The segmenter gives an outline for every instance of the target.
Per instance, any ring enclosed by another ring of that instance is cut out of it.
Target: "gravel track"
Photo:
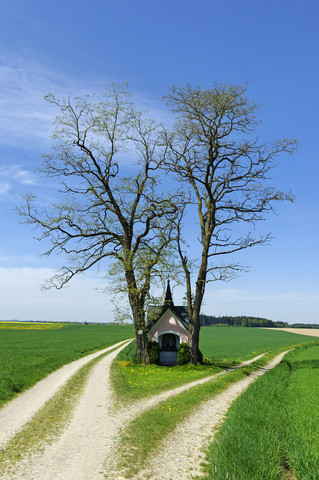
[[[51,373],[28,390],[16,397],[0,410],[0,449],[22,428],[24,424],[28,422],[47,401],[55,395],[58,391],[80,368],[95,358],[120,345],[127,344],[126,340],[72,362]]]
[[[215,433],[223,421],[229,408],[236,398],[253,382],[259,377],[277,365],[283,358],[287,351],[277,356],[264,367],[254,372],[248,377],[237,382],[218,395],[200,405],[194,414],[178,425],[172,434],[167,435],[164,440],[160,449],[152,456],[151,461],[146,468],[137,475],[134,480],[150,479],[163,480],[189,479],[202,475],[201,464],[205,458],[205,454],[203,452],[213,440]]]
[[[126,345],[126,341],[118,344],[119,348],[102,359],[93,367],[83,393],[64,432],[51,444],[43,445],[42,451],[24,459],[15,466],[13,473],[8,470],[1,480],[104,480],[107,473],[107,478],[118,480],[124,477],[114,469],[116,465],[114,452],[124,426],[146,410],[168,398],[225,373],[225,371],[139,401],[128,407],[115,407],[109,378],[111,362]],[[179,426],[174,434],[167,437],[160,454],[152,459],[152,465],[135,478],[142,479],[167,479],[192,478],[187,476],[190,470],[198,472],[202,449],[212,437],[212,431],[219,423],[232,402],[255,378],[274,366],[273,361],[267,367],[236,384],[198,409],[195,415]],[[11,438],[16,432],[81,366],[97,356],[115,347],[113,346],[72,363],[55,372],[24,394],[13,401],[0,412],[3,419],[9,412],[16,414],[17,399],[25,398],[27,402],[22,400],[18,410],[19,422],[11,422],[7,423],[6,436],[2,431],[2,438]],[[240,365],[246,365],[255,361],[263,355],[260,355]],[[23,415],[23,403],[28,413]],[[276,358],[277,364],[284,354]],[[57,374],[65,370],[62,378]],[[45,385],[46,394],[42,393]],[[59,386],[55,385],[59,378]],[[41,401],[36,397],[41,396]],[[169,472],[165,476],[163,472]],[[33,402],[37,402],[36,407]]]
[[[126,346],[127,342],[121,342],[119,348],[99,361],[93,368],[83,394],[65,431],[51,444],[44,445],[42,451],[24,459],[14,468],[14,472],[7,471],[2,480],[101,480],[105,478],[104,473],[109,472],[111,478],[117,479],[121,478],[114,471],[114,449],[120,436],[123,426],[146,410],[174,395],[210,380],[226,372],[222,372],[190,383],[137,402],[128,408],[114,408],[113,399],[109,378],[110,367],[113,360],[119,352]],[[115,347],[113,346],[102,351],[70,364],[49,376],[27,392],[10,403],[2,412],[13,412],[18,399],[24,399],[19,406],[19,412],[20,422],[15,422],[20,428],[37,410],[33,402],[36,402],[39,409],[81,366],[97,356]],[[17,425],[13,428],[10,421],[6,428],[6,437],[11,438],[17,430]],[[245,366],[261,357],[260,355],[251,360],[244,362]],[[27,411],[23,416],[23,402]],[[59,386],[55,385],[59,378]],[[36,397],[41,396],[41,401]]]
[[[108,414],[108,408],[111,403],[111,390],[109,386],[109,368],[114,358],[126,346],[127,340],[118,349],[101,359],[93,368],[84,391],[75,410],[68,426],[62,435],[51,444],[44,445],[42,452],[33,455],[24,459],[14,468],[14,472],[7,471],[1,479],[6,480],[12,479],[35,480],[92,480],[105,479],[101,472],[106,454],[110,453],[112,443],[110,433],[114,427]]]

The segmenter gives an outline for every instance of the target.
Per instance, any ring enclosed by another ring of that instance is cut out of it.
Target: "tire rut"
[[[116,470],[115,454],[116,446],[124,426],[148,409],[167,399],[195,386],[209,381],[229,371],[254,362],[263,355],[260,355],[240,365],[216,374],[161,393],[150,398],[143,399],[125,408],[116,408],[110,382],[110,366],[115,357],[126,346],[127,340],[116,350],[100,360],[93,368],[84,391],[74,411],[69,424],[61,435],[51,444],[44,445],[41,451],[23,459],[20,463],[16,465],[13,472],[7,471],[5,475],[0,478],[6,480],[104,480],[107,473],[107,478],[123,479]],[[145,471],[145,476],[135,478],[162,478],[157,471],[149,477],[149,472]],[[174,475],[166,478],[188,478]],[[114,345],[108,349],[114,349]]]
[[[241,380],[229,387],[221,393],[200,405],[194,413],[177,426],[173,433],[166,436],[161,447],[152,457],[151,462],[131,480],[139,480],[152,479],[161,480],[175,480],[178,478],[188,479],[197,478],[203,476],[203,472],[201,468],[201,463],[205,460],[205,456],[204,452],[212,441],[218,429],[224,420],[227,412],[231,405],[245,389],[259,377],[279,364],[289,350],[278,355],[264,367],[254,372],[248,377]]]

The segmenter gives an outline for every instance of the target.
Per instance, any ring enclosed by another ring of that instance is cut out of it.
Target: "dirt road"
[[[206,457],[203,452],[213,440],[216,431],[223,421],[228,410],[231,405],[246,388],[259,377],[277,365],[282,359],[287,351],[277,356],[263,368],[254,372],[248,377],[241,380],[227,388],[225,391],[200,405],[192,415],[184,421],[178,425],[174,432],[166,437],[161,447],[152,458],[147,467],[134,478],[134,480],[142,480],[147,478],[151,479],[162,480],[191,479],[196,475],[201,477],[202,471],[200,465]]]
[[[22,426],[29,421],[32,417],[49,399],[53,397],[62,386],[83,366],[92,360],[118,346],[127,344],[127,340],[89,355],[65,365],[37,383],[36,385],[14,399],[6,406],[0,409],[0,448],[21,429]]]
[[[123,478],[120,473],[114,471],[114,449],[123,426],[147,409],[170,397],[190,388],[194,385],[208,381],[213,377],[205,378],[135,403],[128,408],[118,409],[114,407],[109,378],[111,363],[119,351],[126,346],[124,342],[118,349],[102,359],[94,366],[84,391],[69,423],[62,434],[51,444],[45,444],[40,452],[24,459],[14,467],[13,473],[8,471],[0,479],[8,480],[104,480],[106,471],[109,478],[117,480]],[[212,434],[212,428],[218,424],[234,399],[256,378],[267,370],[263,370],[241,381],[210,401],[204,408],[200,407],[194,416],[179,426],[176,432],[177,437],[168,437],[163,446],[163,452],[169,452],[174,444],[174,459],[176,460],[176,439],[178,437],[180,460],[168,463],[168,455],[164,455],[165,461],[165,469],[161,465],[161,455],[150,465],[142,475],[135,478],[167,479],[188,478],[186,470],[182,476],[174,470],[174,464],[180,465],[189,457],[187,465],[195,470],[199,467],[201,446],[210,439]],[[187,438],[192,438],[195,447],[188,451],[190,443]],[[180,442],[180,428],[183,428],[181,437],[186,439],[186,443]],[[33,388],[33,396],[37,396],[38,390]],[[211,413],[207,418],[207,407]],[[10,430],[12,435],[17,427]],[[163,477],[163,471],[169,472]],[[278,363],[282,355],[276,359]],[[191,421],[191,429],[187,428]],[[274,364],[267,367],[271,369]],[[252,362],[255,358],[245,364]]]

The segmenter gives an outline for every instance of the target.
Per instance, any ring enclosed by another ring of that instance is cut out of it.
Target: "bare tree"
[[[216,85],[207,90],[187,85],[183,87],[171,87],[164,99],[176,117],[175,127],[170,131],[165,130],[163,142],[166,146],[164,167],[176,177],[189,192],[191,198],[189,208],[199,221],[199,230],[200,256],[194,269],[194,261],[188,257],[186,243],[183,239],[183,223],[184,213],[180,214],[176,227],[178,231],[177,249],[186,278],[191,358],[191,363],[199,363],[199,350],[200,312],[207,282],[214,280],[229,280],[239,271],[243,269],[242,265],[226,260],[220,263],[219,259],[227,259],[229,255],[253,246],[267,244],[270,240],[270,234],[259,235],[251,231],[256,222],[263,220],[266,213],[272,211],[274,202],[281,201],[293,201],[293,194],[280,191],[267,184],[269,172],[276,165],[275,160],[279,153],[296,151],[297,143],[293,138],[275,142],[272,146],[260,143],[253,133],[257,125],[255,116],[257,105],[246,98],[246,88],[242,86],[224,85]],[[235,235],[241,225],[243,233]],[[193,289],[192,282],[195,277],[195,284]]]
[[[59,178],[62,200],[52,205],[49,210],[38,208],[34,195],[27,195],[25,206],[20,210],[25,222],[33,225],[41,231],[40,239],[49,239],[51,245],[45,254],[61,253],[66,254],[65,266],[48,282],[47,287],[61,288],[76,275],[98,265],[106,266],[112,263],[114,272],[119,273],[120,283],[115,283],[113,288],[127,293],[136,332],[138,358],[143,362],[149,361],[147,332],[144,309],[144,305],[154,278],[160,275],[172,237],[173,221],[177,209],[172,200],[159,191],[159,181],[155,171],[158,167],[157,151],[159,135],[155,121],[145,119],[132,103],[126,85],[111,85],[106,91],[102,101],[92,105],[87,98],[68,99],[60,101],[50,94],[45,98],[60,109],[60,115],[56,119],[52,153],[45,155],[41,172],[44,176]]]

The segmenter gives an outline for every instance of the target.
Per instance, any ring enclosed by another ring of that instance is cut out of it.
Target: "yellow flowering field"
[[[45,322],[41,323],[29,322],[11,322],[1,321],[0,324],[0,329],[5,330],[38,330],[57,329],[61,328],[65,325],[62,323],[49,323]]]

